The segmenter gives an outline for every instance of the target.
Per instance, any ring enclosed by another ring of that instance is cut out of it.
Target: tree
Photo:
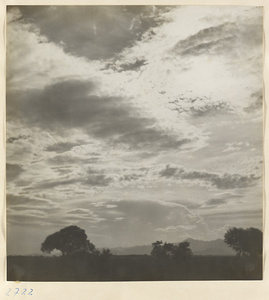
[[[165,243],[164,245],[162,241],[157,241],[154,243],[152,243],[152,246],[153,248],[151,252],[151,255],[154,256],[161,258],[167,257],[169,256],[168,252],[171,252],[171,250],[173,246],[173,244],[171,244]]]
[[[182,258],[189,258],[192,256],[192,252],[190,248],[190,243],[186,241],[182,242],[177,245],[175,245],[171,243],[164,243],[161,241],[157,241],[154,243],[152,243],[153,248],[151,252],[151,255],[161,258],[170,258],[178,260]]]
[[[262,255],[262,241],[263,235],[261,231],[259,229],[251,227],[246,229],[233,227],[233,228],[228,229],[224,236],[224,240],[226,244],[234,250],[235,250],[238,256],[242,255],[257,256]]]
[[[59,231],[52,234],[47,237],[41,246],[41,252],[51,253],[55,249],[61,251],[63,255],[71,255],[81,253],[87,253],[98,254],[99,252],[95,247],[87,238],[85,231],[77,226],[72,225],[64,228]]]
[[[175,259],[178,260],[182,259],[187,259],[191,258],[193,254],[191,249],[190,247],[190,243],[187,241],[185,241],[178,244],[178,245],[174,247],[174,252],[173,254]]]

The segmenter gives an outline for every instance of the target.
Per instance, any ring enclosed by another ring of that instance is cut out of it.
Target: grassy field
[[[70,257],[18,256],[8,256],[7,280],[10,281],[160,281],[183,280],[258,280],[262,279],[262,259],[251,259],[247,257],[223,256],[193,256],[192,260],[186,261],[176,262],[172,260],[161,260],[151,256],[145,255],[128,255],[126,256],[112,256],[105,259],[98,257],[89,256],[79,257]]]

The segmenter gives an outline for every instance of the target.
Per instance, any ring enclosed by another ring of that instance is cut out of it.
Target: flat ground
[[[81,257],[55,257],[33,256],[8,256],[7,281],[159,281],[182,280],[262,280],[262,259],[253,259],[246,257],[224,256],[195,256],[189,261],[180,261],[176,262],[172,260],[158,259],[154,257],[146,255],[128,255],[126,256],[112,256],[105,259],[98,257],[87,256]]]

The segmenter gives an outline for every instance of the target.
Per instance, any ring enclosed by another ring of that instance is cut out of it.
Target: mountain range
[[[221,239],[211,240],[213,241],[207,241],[197,240],[189,238],[189,239],[185,240],[190,243],[190,247],[194,255],[205,255],[226,256],[235,255],[235,253],[232,249],[227,246],[225,242]],[[152,249],[152,245],[141,245],[143,246],[123,247],[111,248],[111,250],[112,254],[117,255],[150,255]],[[172,243],[175,244],[179,244],[177,243]]]

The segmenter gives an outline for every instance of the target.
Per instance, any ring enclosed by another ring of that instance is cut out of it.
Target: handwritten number
[[[18,291],[14,292],[14,296],[18,295],[19,291],[19,288],[16,288],[14,289]]]
[[[32,294],[33,290],[34,289],[30,289],[30,293],[29,291],[28,295],[34,295]]]
[[[31,290],[27,293],[27,289],[24,288],[24,290],[23,288],[21,294],[19,294],[20,290],[19,288],[14,288],[14,297],[17,295],[28,295],[32,296],[33,294],[33,289],[29,289]],[[10,296],[10,293],[13,289],[9,288],[7,292],[5,294],[6,296]]]

